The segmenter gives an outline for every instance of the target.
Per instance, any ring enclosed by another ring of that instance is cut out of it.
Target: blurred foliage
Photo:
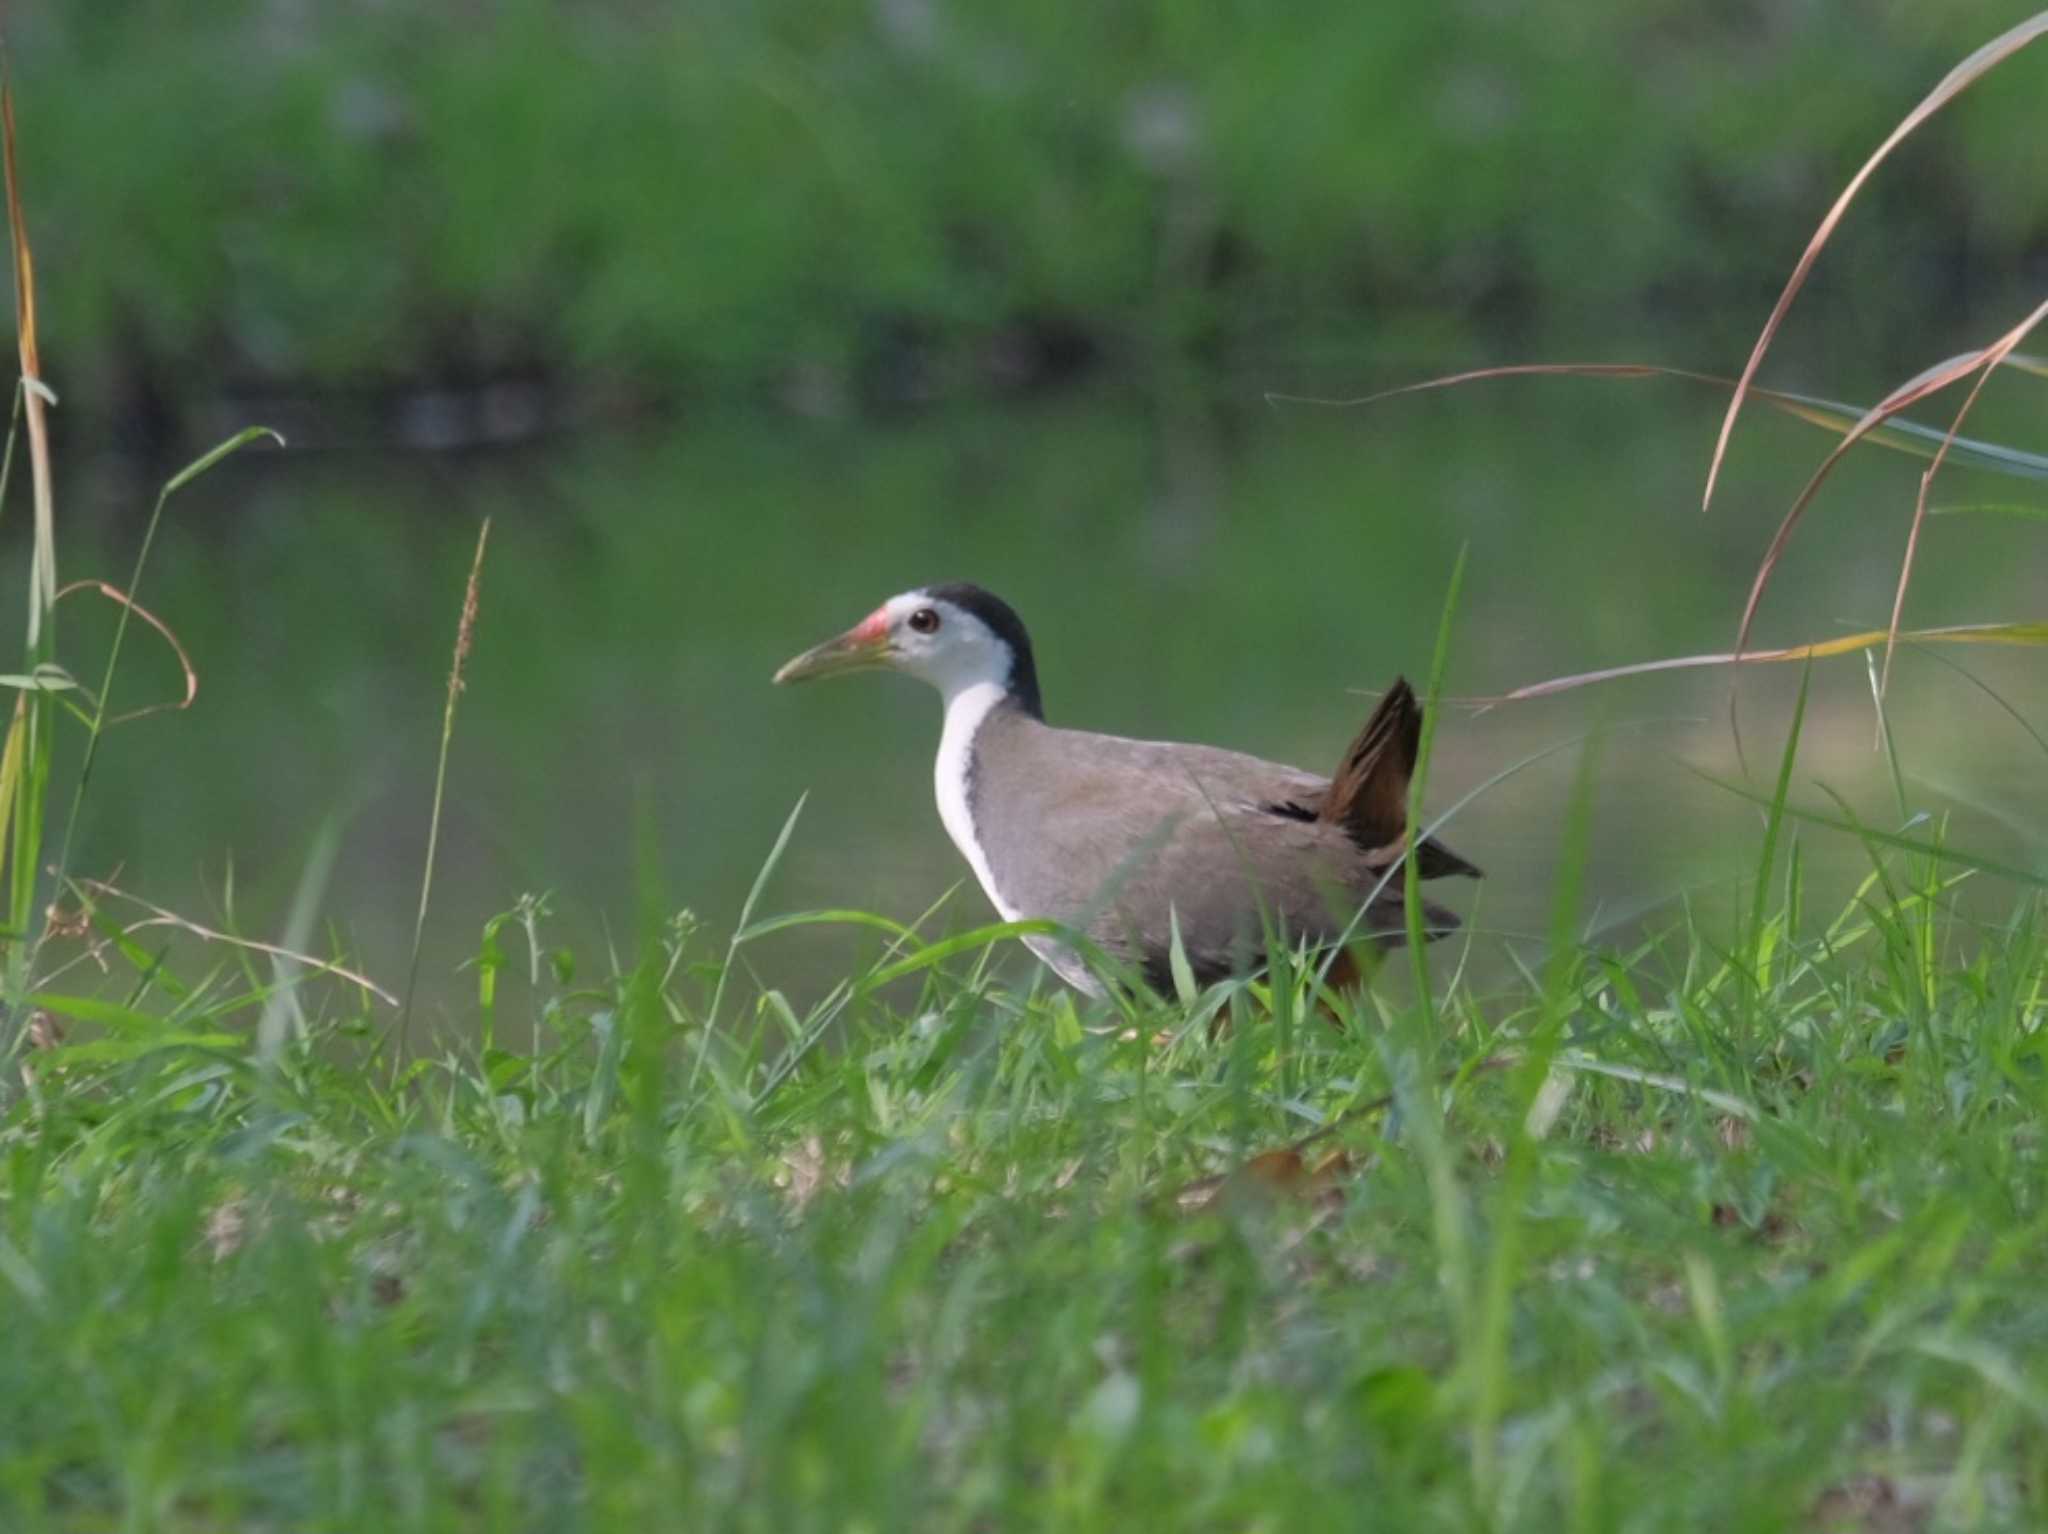
[[[664,381],[725,373],[918,395],[977,378],[1036,378],[1089,357],[1206,356],[1406,325],[1446,339],[1543,320],[1582,336],[1634,313],[1750,315],[1855,163],[1957,58],[2013,20],[2007,6],[1586,0],[1566,8],[1312,0],[1280,9],[1231,1],[788,0],[663,6],[639,0],[476,0],[436,7],[278,0],[98,0],[32,12],[11,28],[30,200],[48,276],[47,329],[70,370],[178,368],[182,386],[243,380],[371,381],[565,370]],[[1878,182],[1830,267],[1855,284],[1862,313],[1929,305],[2045,253],[2048,202],[2009,192],[2014,146],[2039,138],[2039,64],[2025,57],[1934,124]]]

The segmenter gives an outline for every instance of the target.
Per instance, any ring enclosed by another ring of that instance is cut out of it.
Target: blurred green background
[[[1241,361],[1284,370],[1328,356],[1349,377],[1394,354],[1431,360],[1525,335],[1574,344],[1636,338],[1645,323],[1699,325],[1720,353],[1749,333],[1818,214],[1882,135],[1959,57],[2024,14],[2014,5],[1630,3],[1293,5],[1077,0],[787,0],[679,6],[632,0],[477,0],[417,7],[377,0],[102,0],[13,18],[12,57],[48,288],[44,319],[74,383],[98,400],[123,387],[177,412],[213,390],[295,384],[370,391],[501,376],[552,381],[586,404],[761,385],[812,407],[916,400],[1074,373]],[[1867,342],[1962,309],[2048,258],[2048,209],[2038,179],[2040,67],[2028,60],[1995,75],[1916,138],[1869,191],[1813,298]]]
[[[631,925],[639,803],[672,899],[727,922],[796,796],[813,793],[775,903],[870,906],[908,917],[962,874],[930,807],[931,698],[888,679],[782,694],[765,685],[777,662],[911,584],[973,578],[1011,597],[1036,632],[1052,717],[1101,729],[1210,740],[1314,765],[1330,761],[1393,671],[1422,672],[1458,548],[1472,549],[1451,688],[1476,697],[1563,672],[1728,646],[1756,558],[1828,439],[1756,412],[1711,517],[1696,504],[1721,397],[1679,385],[1513,382],[1349,412],[1267,403],[1267,391],[1358,393],[1472,365],[1532,359],[1634,359],[1734,372],[1814,223],[1863,158],[1952,63],[2023,13],[1993,4],[1247,4],[846,0],[728,4],[99,0],[12,17],[9,44],[58,438],[62,573],[123,579],[156,481],[246,421],[282,426],[292,451],[236,461],[176,502],[142,597],[179,630],[203,677],[198,707],[112,736],[88,809],[83,864],[167,903],[273,933],[331,829],[321,911],[381,976],[399,973],[409,938],[446,659],[478,520],[497,518],[427,959],[429,986],[454,1006],[481,921],[526,890],[557,890],[559,935],[588,947]],[[1827,251],[1768,376],[1856,402],[2006,328],[2048,274],[2039,59],[2022,55],[1904,146]],[[1441,803],[1533,752],[1599,729],[1593,886],[1602,919],[1624,920],[1738,872],[1749,812],[1683,764],[1734,774],[1723,676],[1632,683],[1447,722]],[[2045,855],[2038,747],[1958,662],[2039,726],[2048,692],[2031,651],[1907,658],[1896,703],[1916,809],[1957,815],[1954,838],[2034,866]],[[1919,465],[1870,450],[1829,486],[1763,612],[1766,643],[1883,624]],[[1480,925],[1540,934],[1577,754],[1563,751],[1478,799],[1452,839],[1490,869]],[[2038,617],[2048,560],[2041,522],[1973,516],[1931,528],[1909,624]],[[1895,823],[1860,664],[1820,673],[1808,770]],[[2039,449],[2039,382],[1999,379],[1972,430]],[[796,990],[844,966],[846,947],[813,934],[755,956]],[[1746,679],[1745,710],[1768,773],[1796,675]],[[67,603],[63,650],[85,667],[111,623]],[[2048,498],[1957,472],[1948,501]],[[142,650],[123,692],[175,686],[174,668]],[[971,887],[942,920],[982,919]]]

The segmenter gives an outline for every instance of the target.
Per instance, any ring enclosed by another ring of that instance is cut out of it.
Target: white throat
[[[969,777],[974,739],[989,714],[1008,695],[1005,685],[983,678],[946,690],[944,724],[933,776],[940,818],[955,845],[971,867],[984,892],[1005,922],[1019,919],[1020,912],[1004,900],[998,892],[987,857],[976,834],[969,798]]]

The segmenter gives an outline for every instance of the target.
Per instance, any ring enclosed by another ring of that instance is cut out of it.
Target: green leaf
[[[287,445],[282,434],[269,427],[253,426],[236,433],[178,471],[162,488],[161,495],[166,497],[177,492],[241,449],[259,440],[268,438],[281,448]]]
[[[1191,966],[1187,957],[1177,915],[1177,909],[1170,906],[1170,934],[1169,967],[1177,998],[1184,1005],[1190,1005],[1198,998],[1199,990]]]

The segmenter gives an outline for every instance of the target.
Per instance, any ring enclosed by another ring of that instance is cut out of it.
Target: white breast
[[[940,818],[953,842],[969,864],[987,897],[1005,921],[1019,920],[1019,911],[1005,901],[997,889],[987,857],[976,833],[969,797],[969,779],[974,739],[990,711],[1004,700],[1006,690],[996,682],[982,681],[962,689],[947,699],[941,740],[935,764],[934,783]]]
[[[969,790],[975,737],[988,715],[1007,696],[1005,687],[985,680],[963,688],[947,697],[942,736],[934,771],[935,792],[941,820],[953,842],[972,869],[984,893],[1004,921],[1018,921],[1030,914],[1008,902],[1000,891],[976,831]],[[1072,986],[1088,995],[1102,995],[1102,987],[1074,951],[1041,935],[1023,939],[1034,953]]]

